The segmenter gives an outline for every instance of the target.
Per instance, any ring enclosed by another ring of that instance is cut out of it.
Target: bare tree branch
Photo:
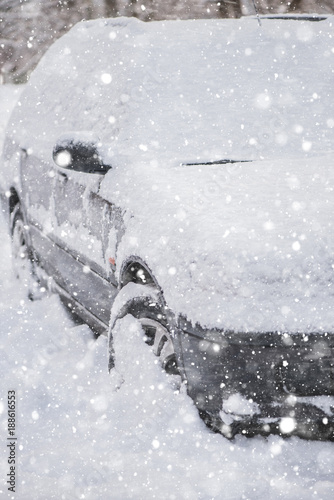
[[[223,17],[234,18],[238,18],[242,16],[242,11],[241,7],[240,2],[239,0],[222,0],[219,7],[219,12],[222,18]]]
[[[292,0],[288,9],[289,12],[302,11],[303,3],[304,3],[303,0]]]

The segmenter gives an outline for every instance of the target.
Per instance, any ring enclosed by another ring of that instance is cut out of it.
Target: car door
[[[53,237],[55,223],[54,210],[54,185],[55,181],[53,168],[37,154],[30,148],[25,149],[20,148],[20,173],[23,207],[29,227],[32,246],[38,260],[47,273],[58,281],[59,277],[58,272],[58,264],[56,256],[56,249]]]
[[[54,223],[53,240],[55,244],[58,266],[58,275],[59,285],[79,304],[105,324],[108,325],[111,305],[117,290],[117,285],[114,273],[114,264],[116,245],[118,220],[116,211],[112,205],[100,197],[98,193],[102,175],[70,171],[54,166]]]

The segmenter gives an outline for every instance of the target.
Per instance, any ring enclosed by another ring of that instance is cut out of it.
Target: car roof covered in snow
[[[121,18],[81,22],[51,47],[32,76],[19,106],[13,116],[13,127],[19,135],[19,141],[39,150],[49,161],[55,140],[65,132],[92,131],[104,145],[115,163],[125,159],[183,162],[211,161],[226,158],[242,159],[267,158],[317,153],[331,150],[333,142],[334,118],[334,56],[333,17],[315,18],[320,22],[310,22],[308,18],[291,19],[263,18],[260,23],[254,17],[237,19],[143,22],[133,18]],[[321,80],[321,93],[315,90]],[[34,138],[30,137],[33,122]]]

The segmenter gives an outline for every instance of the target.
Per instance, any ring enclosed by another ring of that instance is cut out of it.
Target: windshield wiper
[[[224,159],[220,159],[222,160],[209,161],[195,162],[183,163],[181,164],[187,166],[202,165],[206,165],[225,164],[240,163],[247,162],[251,162],[254,160],[242,160]]]

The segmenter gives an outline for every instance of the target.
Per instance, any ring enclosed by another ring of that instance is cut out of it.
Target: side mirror
[[[97,142],[92,139],[91,135],[85,137],[85,133],[79,133],[61,137],[57,142],[53,150],[53,159],[57,166],[62,168],[85,173],[94,173],[105,174],[111,167],[111,165],[105,165],[97,148]]]

